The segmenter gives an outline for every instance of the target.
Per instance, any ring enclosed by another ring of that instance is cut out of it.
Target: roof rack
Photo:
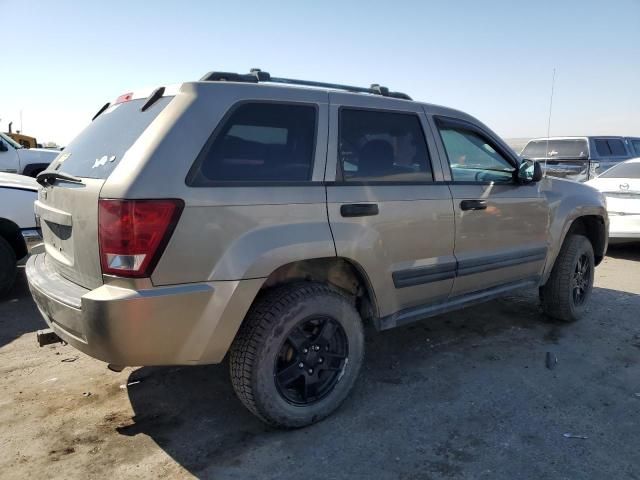
[[[199,81],[225,81],[251,83],[267,82],[294,85],[309,86],[348,91],[349,92],[366,93],[407,100],[412,100],[411,97],[404,93],[391,91],[386,87],[377,84],[373,84],[368,88],[321,82],[275,77],[273,77],[268,73],[254,67],[248,74],[241,74],[230,72],[209,72],[202,77]]]

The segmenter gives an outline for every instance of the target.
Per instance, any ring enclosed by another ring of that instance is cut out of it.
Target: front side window
[[[219,182],[252,182],[271,181],[278,182],[307,181],[311,179],[316,130],[316,106],[251,102],[243,104],[233,110],[220,128],[209,141],[198,157],[187,178],[187,184],[191,186],[205,186]]]
[[[344,109],[340,110],[339,137],[339,160],[344,181],[416,182],[433,181],[427,146],[419,117],[413,114],[396,113],[368,110]]]
[[[640,140],[632,140],[631,143],[636,155],[639,155],[640,157]]]
[[[492,147],[490,143],[481,136],[473,131],[458,127],[440,126],[440,133],[446,152],[454,181],[467,182],[499,182],[503,183],[513,181],[514,166]]]

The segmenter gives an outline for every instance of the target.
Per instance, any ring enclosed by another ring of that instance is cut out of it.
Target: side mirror
[[[539,162],[532,161],[528,160],[524,160],[520,165],[517,172],[518,181],[523,184],[539,182],[543,177],[543,173],[542,168]]]
[[[4,141],[0,140],[0,152],[4,152],[8,151],[8,147],[5,143]]]

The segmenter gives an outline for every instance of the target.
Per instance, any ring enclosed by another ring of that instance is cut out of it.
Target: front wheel
[[[332,413],[345,399],[353,387],[363,361],[364,341],[362,322],[355,308],[348,298],[324,285],[308,282],[304,282],[279,287],[265,294],[253,305],[232,346],[230,357],[231,380],[237,396],[250,411],[270,425],[287,428],[301,427],[317,422]]]
[[[593,248],[590,242],[585,236],[577,234],[570,234],[565,240],[558,255],[547,283],[539,289],[543,309],[547,315],[558,320],[569,322],[577,320],[583,315],[592,291],[595,267]]]

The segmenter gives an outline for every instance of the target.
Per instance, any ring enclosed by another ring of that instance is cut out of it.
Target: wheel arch
[[[552,246],[551,255],[548,259],[542,278],[541,284],[545,284],[548,280],[562,246],[570,234],[581,234],[588,238],[593,248],[595,264],[597,265],[604,259],[608,244],[608,220],[599,212],[585,212],[581,214],[574,215],[566,222],[562,231],[562,235],[557,243]]]
[[[33,177],[35,177],[40,173],[46,169],[49,165],[48,163],[33,163],[25,166],[23,173],[23,175]]]
[[[378,309],[375,292],[369,279],[361,265],[349,258],[334,256],[295,261],[282,265],[274,270],[267,278],[263,284],[259,294],[268,289],[288,283],[303,280],[325,283],[347,295],[352,298],[357,309],[363,319],[370,319],[378,317]]]
[[[607,240],[608,234],[605,221],[601,216],[593,215],[585,215],[577,218],[571,223],[563,239],[563,243],[568,234],[581,234],[588,238],[593,248],[595,263],[597,265],[603,260],[607,247]]]

